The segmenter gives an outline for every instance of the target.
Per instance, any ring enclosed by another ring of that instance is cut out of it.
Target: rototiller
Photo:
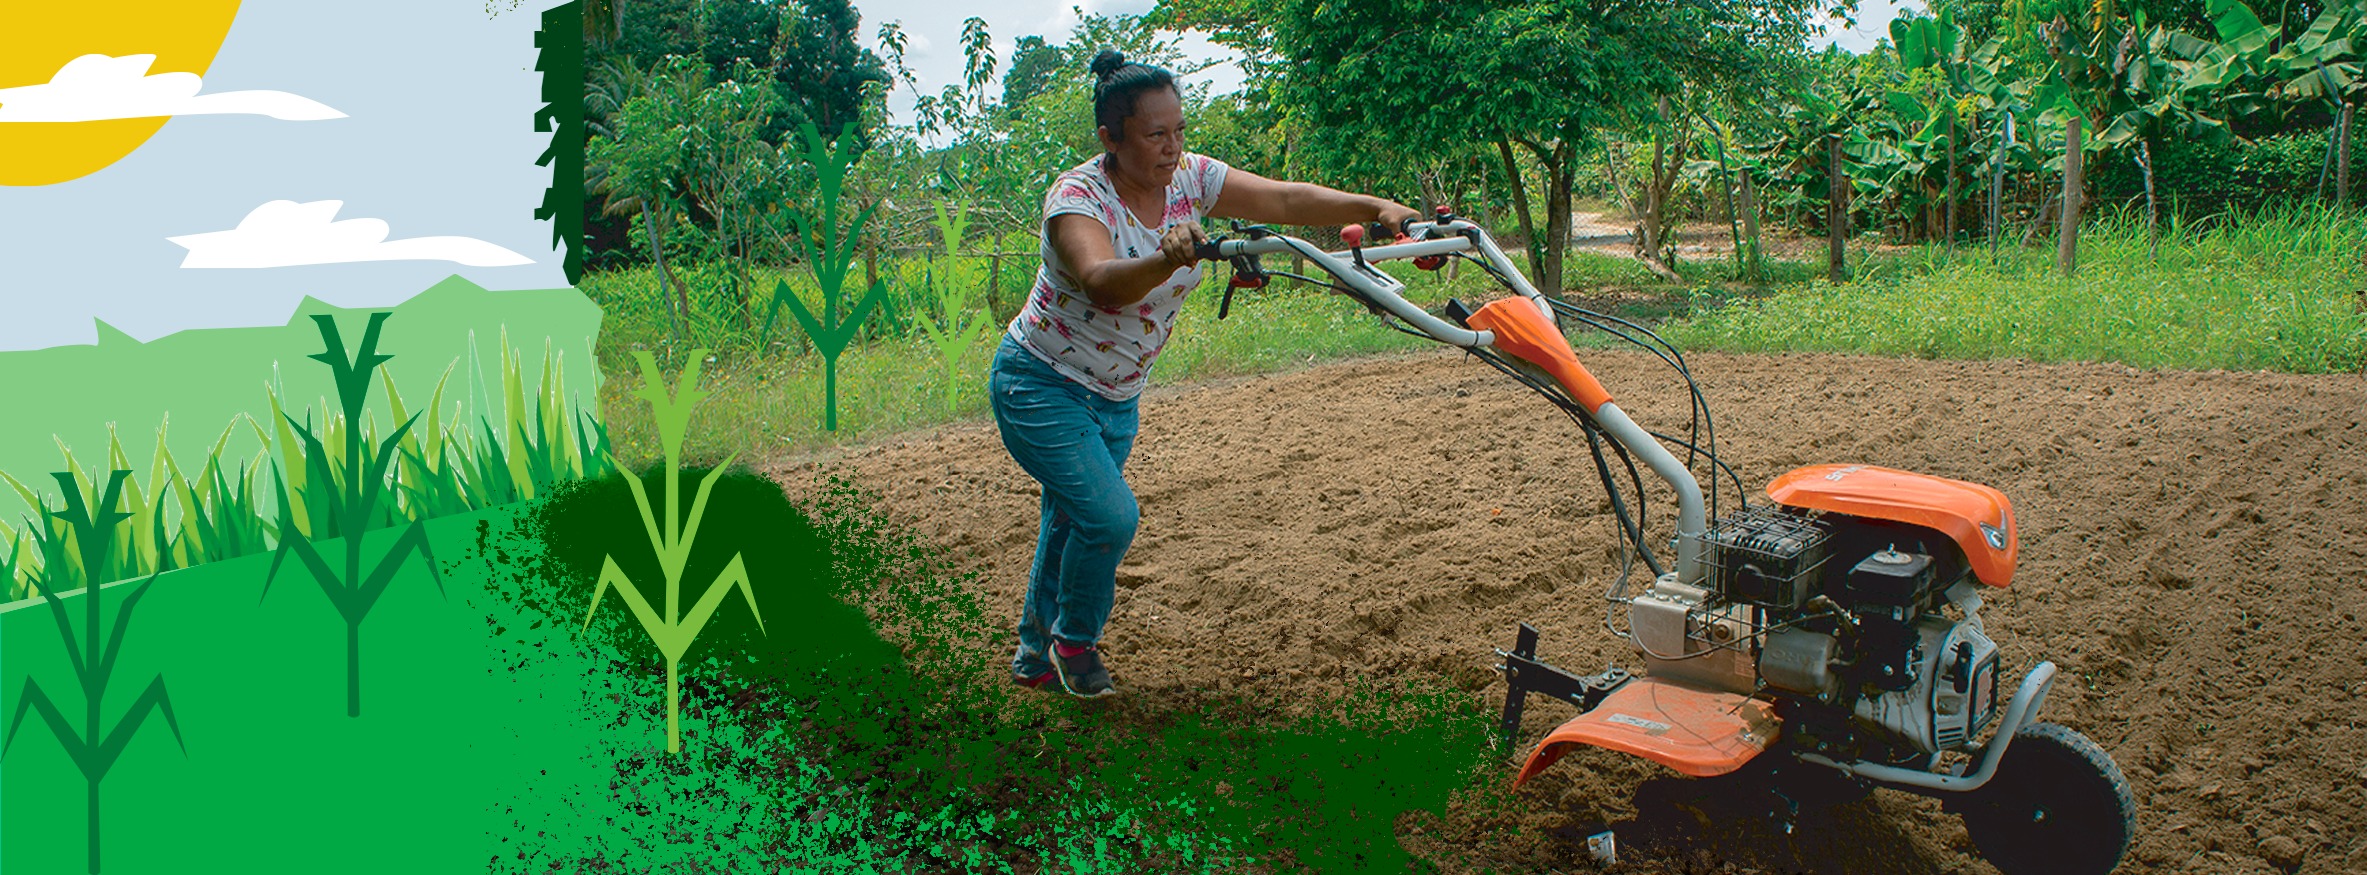
[[[1811,465],[1774,478],[1764,504],[1748,503],[1738,477],[1717,459],[1712,416],[1679,351],[1642,326],[1541,295],[1481,228],[1440,207],[1434,221],[1405,223],[1392,243],[1366,248],[1364,227],[1343,228],[1344,252],[1331,252],[1260,226],[1241,226],[1200,248],[1201,258],[1230,261],[1234,274],[1218,313],[1228,314],[1234,289],[1262,287],[1276,275],[1331,289],[1364,304],[1392,327],[1464,349],[1532,389],[1569,415],[1585,434],[1622,534],[1626,565],[1609,592],[1606,628],[1637,648],[1643,668],[1577,675],[1537,659],[1538,630],[1523,622],[1512,651],[1497,650],[1508,689],[1501,727],[1510,746],[1531,693],[1568,703],[1582,712],[1548,734],[1525,759],[1516,787],[1581,743],[1633,754],[1698,778],[1746,774],[1723,785],[1760,802],[1779,828],[1790,832],[1802,801],[1855,798],[1878,786],[1939,797],[1962,818],[1980,852],[2005,873],[2106,873],[2116,866],[2131,839],[2135,802],[2110,755],[2077,731],[2036,719],[2058,669],[2042,661],[2006,689],[1998,648],[1982,629],[1982,590],[2010,584],[2017,558],[2016,524],[2006,496],[1987,486],[1868,465]],[[1564,318],[1652,351],[1687,382],[1693,422],[1684,439],[1644,429],[1629,417],[1579,361],[1557,323]],[[1514,294],[1473,310],[1452,299],[1438,316],[1411,304],[1379,263],[1403,258],[1434,271],[1449,258],[1469,259]],[[1674,491],[1678,505],[1672,567],[1652,548],[1642,508],[1630,509],[1628,495],[1643,496],[1637,460]],[[1258,255],[1296,253],[1331,279],[1266,270]],[[1737,512],[1719,517],[1715,485],[1720,471],[1735,486]],[[1635,592],[1629,582],[1639,558],[1653,577]],[[1701,461],[1710,475],[1709,508],[1692,467]]]

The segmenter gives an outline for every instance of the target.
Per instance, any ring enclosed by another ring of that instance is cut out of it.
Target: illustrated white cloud
[[[202,77],[188,72],[146,73],[157,56],[150,54],[115,57],[89,53],[65,63],[48,83],[0,89],[0,122],[74,122],[201,114],[248,114],[303,121],[345,118],[346,114],[310,99],[281,91],[255,90],[200,94]]]
[[[334,219],[343,201],[327,200],[302,203],[276,199],[255,208],[232,230],[168,237],[170,241],[189,250],[180,268],[262,268],[394,260],[437,260],[481,267],[515,266],[534,263],[529,258],[489,242],[465,236],[438,236],[388,240],[390,225],[375,218]]]

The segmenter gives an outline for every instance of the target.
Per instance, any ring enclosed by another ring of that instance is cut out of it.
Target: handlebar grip
[[[1208,261],[1222,259],[1219,241],[1202,241],[1195,245],[1194,255],[1197,260]]]

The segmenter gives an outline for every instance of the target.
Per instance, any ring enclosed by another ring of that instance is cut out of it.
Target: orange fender
[[[1650,678],[1638,678],[1618,688],[1595,708],[1563,724],[1547,736],[1532,753],[1513,783],[1515,788],[1562,757],[1572,744],[1589,744],[1650,759],[1693,777],[1710,777],[1733,772],[1767,749],[1777,738],[1781,725],[1769,702],[1736,693],[1704,691]]]

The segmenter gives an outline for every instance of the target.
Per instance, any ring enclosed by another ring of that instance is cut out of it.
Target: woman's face
[[[1162,191],[1169,185],[1184,148],[1185,121],[1179,95],[1171,88],[1155,88],[1137,94],[1133,114],[1124,120],[1122,137],[1113,139],[1114,132],[1105,125],[1097,129],[1101,143],[1107,151],[1116,156],[1119,173],[1135,183]]]

